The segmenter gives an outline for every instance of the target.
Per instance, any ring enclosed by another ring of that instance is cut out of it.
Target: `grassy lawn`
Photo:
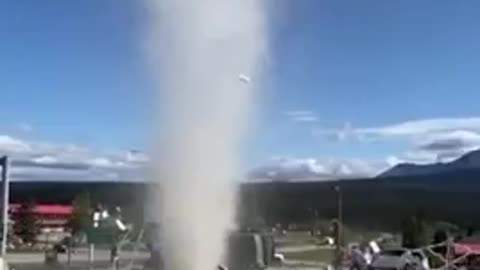
[[[314,261],[321,262],[330,263],[333,261],[335,253],[335,249],[319,249],[315,250],[312,250],[299,252],[295,252],[283,253],[283,254],[287,260],[299,260]]]
[[[310,232],[303,231],[301,232],[288,232],[286,236],[281,236],[276,238],[275,240],[277,247],[297,246],[312,245],[318,244],[319,240],[317,238],[313,237],[308,233]]]
[[[313,238],[309,239],[303,240],[290,240],[292,239],[280,241],[276,240],[276,243],[277,247],[283,247],[296,246],[315,245],[318,243],[318,240]]]

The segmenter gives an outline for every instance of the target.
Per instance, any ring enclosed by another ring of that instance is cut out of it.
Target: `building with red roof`
[[[34,206],[33,212],[39,220],[42,229],[61,231],[65,230],[65,228],[72,215],[73,211],[73,207],[71,205],[49,204],[39,204]],[[15,217],[18,213],[21,207],[21,204],[9,204],[9,213],[15,223]]]

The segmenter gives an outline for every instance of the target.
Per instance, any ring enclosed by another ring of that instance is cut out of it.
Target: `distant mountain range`
[[[342,180],[353,179],[402,177],[409,176],[425,176],[462,173],[474,174],[480,176],[480,150],[475,150],[465,154],[457,159],[450,162],[441,162],[430,164],[400,163],[390,168],[376,176],[371,173],[377,168],[367,166],[363,163],[359,162],[344,162],[336,163],[320,162],[314,159],[281,159],[274,163],[251,170],[246,179],[253,179],[252,182],[305,182]]]
[[[480,150],[475,150],[477,151],[472,151],[465,154],[459,158],[451,162],[445,163],[439,163],[422,165],[409,163],[402,163],[395,166],[391,168],[377,176],[377,178],[411,176],[433,175],[438,174],[451,173],[459,171],[468,170],[470,171],[478,169],[480,173]]]

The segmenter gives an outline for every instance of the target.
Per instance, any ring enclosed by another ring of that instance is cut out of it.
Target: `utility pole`
[[[336,251],[336,261],[337,259],[336,265],[337,263],[336,268],[337,270],[341,269],[342,262],[343,258],[342,254],[343,238],[343,200],[342,191],[339,185],[335,186],[335,188],[337,196],[337,233],[336,238],[337,236]]]
[[[9,173],[8,175],[9,163],[7,155],[0,158],[0,164],[2,168],[1,176],[2,184],[3,199],[2,210],[2,236],[1,257],[5,257],[7,249],[8,224],[9,216],[8,218],[9,198]]]
[[[452,253],[451,253],[453,246],[453,238],[449,236],[445,244],[446,246],[446,259],[445,268],[446,270],[450,270],[451,269],[452,261]]]

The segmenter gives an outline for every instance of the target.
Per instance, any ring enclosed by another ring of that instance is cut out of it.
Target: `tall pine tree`
[[[90,195],[88,192],[83,192],[76,196],[73,202],[73,210],[71,218],[68,224],[73,234],[76,234],[81,232],[86,233],[88,229],[92,226],[92,211]]]
[[[29,200],[29,201],[21,205],[17,212],[15,213],[14,218],[14,224],[13,229],[16,235],[25,243],[30,243],[32,244],[36,242],[36,237],[40,231],[40,225],[39,220],[34,211],[36,204],[34,200]]]
[[[429,239],[430,231],[428,225],[425,221],[424,214],[418,210],[416,214],[404,220],[402,224],[402,242],[404,247],[409,248],[417,248],[429,244]]]

